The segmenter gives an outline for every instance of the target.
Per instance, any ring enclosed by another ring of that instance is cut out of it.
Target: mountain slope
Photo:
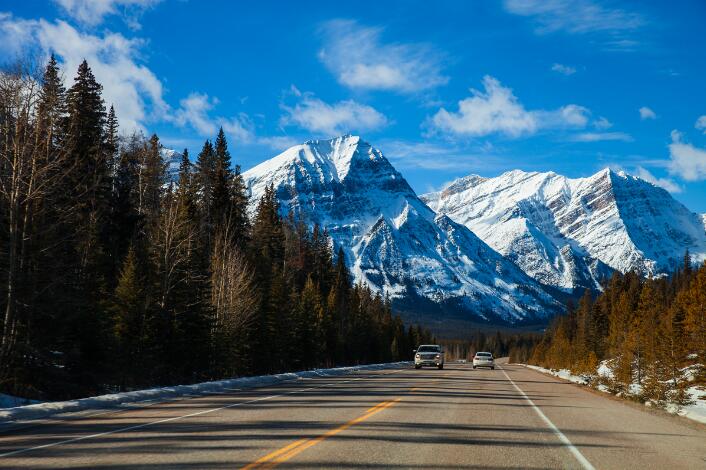
[[[336,246],[343,246],[347,261],[355,278],[401,302],[414,298],[420,298],[440,306],[442,310],[465,313],[466,317],[513,322],[542,319],[559,308],[554,300],[516,266],[489,247],[465,227],[444,216],[438,216],[419,199],[406,181],[380,152],[356,136],[343,136],[332,140],[312,141],[291,148],[279,155],[245,172],[243,176],[250,191],[252,211],[267,185],[274,184],[284,214],[292,212],[310,224],[318,224],[327,230]]]
[[[515,170],[494,178],[484,178],[473,175],[454,181],[442,191],[421,196],[431,208],[468,227],[493,248],[513,261],[529,275],[542,283],[568,291],[588,287],[597,287],[600,279],[614,270],[625,272],[633,269],[645,275],[654,275],[673,269],[687,248],[699,259],[706,257],[706,235],[703,222],[664,190],[638,178],[606,169],[588,178],[572,179],[553,173],[531,173]]]
[[[177,182],[179,178],[179,171],[183,154],[175,150],[164,147],[163,146],[160,150],[162,158],[166,166],[167,180],[169,182]]]

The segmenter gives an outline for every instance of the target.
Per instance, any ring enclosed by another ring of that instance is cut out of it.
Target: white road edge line
[[[586,470],[595,470],[595,468],[577,448],[572,443],[562,432],[541,410],[527,395],[510,377],[507,373],[504,368],[501,368],[504,374],[517,391],[523,396],[536,412],[543,421],[552,429],[555,434],[582,466]]]
[[[127,427],[117,429],[100,433],[92,434],[32,447],[17,450],[2,454],[0,454],[0,458],[7,457],[36,450],[44,449],[62,445],[109,435],[133,430],[164,423],[201,415],[262,401],[320,388],[364,379],[364,376],[343,381],[328,383],[312,387],[308,387],[287,392],[259,398],[243,402],[239,402],[217,408],[192,413]],[[408,369],[395,369],[380,375],[388,375],[392,373],[406,370]]]

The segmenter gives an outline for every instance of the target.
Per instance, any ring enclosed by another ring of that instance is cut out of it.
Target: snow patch
[[[10,395],[0,393],[0,410],[6,408],[10,408],[23,406],[40,403],[38,400],[32,400],[30,399],[17,397]]]
[[[613,379],[613,373],[609,366],[610,360],[604,360],[599,365],[595,374],[587,374],[577,375],[566,369],[556,370],[523,363],[525,367],[581,385],[590,386],[602,392],[612,394],[611,389],[601,382],[600,378]],[[671,402],[665,406],[666,411],[706,424],[706,386],[693,386],[686,389],[686,394],[688,398],[688,403],[684,405],[677,405]],[[688,380],[692,381],[702,366],[697,364],[682,369],[683,376]],[[638,397],[642,392],[642,386],[634,382],[628,387],[627,396]],[[655,406],[654,402],[646,401],[645,406]]]

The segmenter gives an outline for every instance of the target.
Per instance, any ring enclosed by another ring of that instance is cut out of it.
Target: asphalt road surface
[[[194,468],[446,468],[450,469],[501,468],[693,469],[706,468],[706,427],[608,397],[519,366],[505,364],[494,370],[473,370],[467,365],[447,364],[446,369],[368,371],[340,377],[303,380],[273,386],[180,400],[131,409],[57,419],[14,428],[0,427],[0,468],[142,468],[155,469]]]

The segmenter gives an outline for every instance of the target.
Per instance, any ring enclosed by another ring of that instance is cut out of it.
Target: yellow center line
[[[292,443],[266,455],[242,468],[243,470],[248,469],[255,468],[284,453],[302,444],[309,439],[303,438]]]
[[[351,427],[368,419],[379,412],[394,405],[403,399],[401,397],[391,400],[382,402],[366,411],[366,413],[339,426],[315,438],[307,439],[301,439],[290,444],[262,457],[256,461],[247,465],[242,469],[261,468],[272,468],[288,460],[309,448]]]

